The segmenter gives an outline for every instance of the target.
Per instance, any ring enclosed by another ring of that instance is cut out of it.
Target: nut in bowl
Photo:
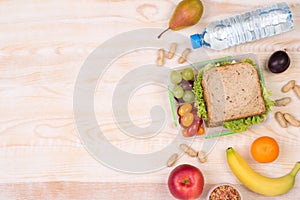
[[[241,193],[238,188],[228,183],[221,183],[223,184],[218,184],[212,187],[209,191],[206,199],[209,200],[241,200],[243,199]]]

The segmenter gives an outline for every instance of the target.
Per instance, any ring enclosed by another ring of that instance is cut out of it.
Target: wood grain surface
[[[41,1],[36,0],[16,1],[0,0],[0,186],[0,200],[70,199],[74,200],[125,199],[173,199],[168,192],[166,181],[171,168],[165,168],[155,172],[138,175],[119,172],[102,165],[89,154],[78,136],[73,111],[73,96],[75,83],[80,69],[90,54],[102,43],[121,33],[142,28],[167,28],[169,16],[179,0],[79,0],[75,1],[65,0]],[[283,175],[290,171],[296,161],[300,161],[300,129],[296,127],[281,128],[274,119],[274,114],[277,110],[292,113],[300,120],[300,101],[292,91],[284,95],[279,89],[288,81],[294,79],[300,84],[300,6],[299,0],[286,0],[293,12],[295,29],[287,33],[258,41],[234,47],[221,51],[216,51],[208,49],[202,50],[211,58],[248,53],[256,53],[264,72],[267,87],[273,92],[272,98],[276,99],[285,96],[292,96],[292,103],[286,107],[273,109],[267,121],[262,125],[251,128],[244,133],[221,137],[205,163],[201,165],[197,160],[184,156],[177,163],[190,163],[199,167],[204,174],[206,184],[201,199],[205,199],[208,189],[214,184],[227,182],[238,185],[245,199],[300,199],[300,177],[296,178],[295,187],[287,194],[276,197],[266,197],[253,193],[240,184],[226,165],[225,149],[231,145],[242,154],[252,167],[262,174],[275,177]],[[171,141],[174,135],[167,135],[146,140],[137,140],[120,132],[114,122],[111,105],[112,92],[120,79],[129,71],[142,64],[155,64],[157,50],[138,50],[119,58],[113,63],[101,81],[105,85],[95,90],[95,112],[100,125],[102,124],[105,135],[114,146],[131,153],[150,153],[161,149]],[[185,36],[198,32],[210,22],[272,3],[281,2],[276,0],[269,1],[203,0],[205,8],[203,17],[197,25],[179,32]],[[128,106],[133,122],[140,126],[147,126],[151,121],[150,110],[152,106],[158,104],[169,107],[166,91],[153,85],[144,90],[137,90]],[[275,162],[268,164],[259,164],[250,159],[249,150],[251,142],[256,138],[264,135],[271,136],[277,140],[280,146],[280,155]],[[267,59],[273,52],[285,48],[292,60],[291,67],[284,73],[276,75],[269,72],[264,67]],[[203,140],[196,140],[192,146],[198,149],[202,146]],[[176,134],[177,129],[171,126],[171,114],[168,120],[169,130]],[[177,67],[176,61],[167,63],[169,67]],[[107,105],[96,103],[106,99]],[[191,44],[185,44],[187,48]]]

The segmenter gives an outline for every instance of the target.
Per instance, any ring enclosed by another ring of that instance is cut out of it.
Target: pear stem
[[[300,162],[297,162],[294,167],[290,173],[292,176],[296,176],[298,172],[300,169]]]
[[[158,39],[160,39],[162,35],[170,29],[171,28],[167,28],[167,29],[163,31],[163,32],[158,35]]]

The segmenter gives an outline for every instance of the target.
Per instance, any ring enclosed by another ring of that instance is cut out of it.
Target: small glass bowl
[[[240,200],[244,199],[243,198],[241,193],[239,189],[235,186],[229,183],[223,183],[215,185],[212,187],[211,188],[208,193],[206,200],[210,200],[210,197],[213,191],[221,186],[228,186],[232,188],[236,191],[240,198],[238,199]]]

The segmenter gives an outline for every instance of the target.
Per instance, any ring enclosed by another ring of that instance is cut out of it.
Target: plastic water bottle
[[[243,14],[238,15],[222,20],[213,22],[206,27],[201,34],[195,34],[190,36],[193,48],[199,48],[203,46],[217,50],[221,50],[233,46],[240,44],[257,40],[282,33],[293,29],[293,22],[292,13],[290,9],[286,3],[279,3],[274,5],[273,5],[254,10]]]

